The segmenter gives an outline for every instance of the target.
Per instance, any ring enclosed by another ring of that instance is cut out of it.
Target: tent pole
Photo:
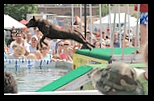
[[[138,36],[139,32],[138,34],[139,26],[138,22],[139,20],[140,8],[140,4],[137,4],[137,19],[136,32],[135,42],[134,55],[133,59],[135,60],[136,53],[137,47],[137,43],[138,41],[136,40],[139,40]],[[138,44],[140,44],[139,42]]]
[[[87,23],[86,19],[87,21],[86,16],[86,4],[84,4],[84,18],[85,26],[84,31],[85,37],[86,39],[86,31],[87,27],[86,24],[87,24],[86,21]]]
[[[73,28],[74,16],[74,4],[71,5],[72,13],[72,30],[75,28]],[[74,41],[72,43],[74,48]]]
[[[130,20],[129,11],[129,4],[127,4],[127,8],[128,20],[128,29],[126,30],[129,30],[128,32],[129,40],[129,44],[132,44],[132,42],[130,42]]]
[[[99,4],[99,8],[100,20],[100,37],[101,49],[102,47],[102,30],[101,17],[101,5],[103,4]]]
[[[125,20],[124,25],[124,29],[123,38],[123,42],[122,47],[123,45],[122,50],[122,60],[124,60],[124,53],[125,43],[126,31],[126,22],[127,10],[128,9],[126,5],[126,7]]]
[[[120,34],[121,29],[120,16],[120,4],[118,4],[118,8],[119,18],[119,27],[118,25],[119,29],[119,37],[120,35],[119,39],[120,47],[121,49],[121,32]]]
[[[82,31],[82,4],[80,4],[80,21],[81,19],[80,27],[81,33]]]
[[[110,3],[109,6],[109,22],[110,34],[108,33],[108,37],[110,35],[110,39],[111,37],[111,14],[110,7]]]
[[[89,7],[90,11],[90,32],[91,38],[90,39],[90,43],[92,43],[92,29],[93,31],[92,24],[92,6],[93,5],[89,4],[90,8]]]
[[[111,49],[112,47],[111,52],[111,56],[113,56],[114,43],[114,33],[116,25],[115,21],[116,19],[116,4],[114,4],[114,19],[113,32],[110,34],[112,34],[111,41]]]

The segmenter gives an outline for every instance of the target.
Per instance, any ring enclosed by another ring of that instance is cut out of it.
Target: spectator
[[[70,46],[68,48],[67,46],[66,53],[66,61],[73,62],[73,58],[74,52],[73,48]]]
[[[102,40],[102,48],[106,48],[106,45],[105,40]]]
[[[64,43],[64,49],[65,49],[70,46],[71,46],[71,44],[70,40],[65,40]]]
[[[57,53],[59,56],[62,51],[63,49],[64,51],[64,42],[62,41],[60,41],[57,46],[58,46],[57,49],[56,55]]]
[[[37,30],[38,32],[39,30],[36,26],[35,28],[34,26],[32,35],[36,35],[37,34]]]
[[[25,52],[25,48],[23,46],[17,45],[16,49],[15,47],[13,53],[8,55],[8,57],[6,58],[11,59],[25,59],[25,55],[24,57]]]
[[[53,57],[52,56],[50,53],[50,47],[43,44],[43,47],[41,48],[41,52],[44,60],[49,60]]]
[[[37,35],[39,42],[40,40],[41,39],[43,35],[42,32],[37,29],[36,32],[36,37]]]
[[[30,32],[28,32],[26,36],[26,37],[25,41],[29,44],[31,44],[32,33]]]
[[[140,72],[142,73],[138,74],[138,79],[142,85],[146,96],[147,94],[148,96],[148,68],[147,69],[146,67],[145,72]],[[144,60],[147,67],[148,67],[148,43],[147,41],[144,46],[143,44],[143,47],[141,48],[142,52],[141,52],[143,55]]]
[[[50,46],[53,53],[53,54],[57,54],[56,53],[57,48],[56,50],[57,46],[57,45],[59,41],[59,39],[52,39],[54,40],[50,40]]]
[[[61,59],[59,55],[58,54],[54,54],[52,58],[50,59],[53,61],[60,61]]]
[[[91,34],[89,30],[87,28],[86,35],[86,39],[89,43],[91,40]]]
[[[105,42],[105,44],[106,48],[110,48],[110,39],[107,39]]]
[[[143,45],[144,45],[146,41],[147,31],[148,29],[146,27],[148,23],[148,4],[140,4],[140,11],[139,9],[140,13],[140,26],[141,40],[141,48],[142,46]],[[135,4],[135,9],[137,12],[138,8],[138,4]]]
[[[27,55],[27,59],[34,60],[36,60],[36,55],[32,53],[31,53]]]
[[[9,40],[8,37],[6,37],[7,32],[4,30],[4,41],[7,46]]]
[[[95,35],[93,33],[92,36],[92,42],[90,43],[94,44],[97,40]]]
[[[129,40],[127,39],[125,39],[124,45],[125,43],[124,47],[133,47],[129,42]]]
[[[118,62],[120,63],[116,63],[110,64],[106,67],[108,68],[97,69],[93,72],[91,76],[92,76],[92,81],[94,85],[101,93],[109,95],[144,95],[148,95],[148,68],[142,71],[141,70],[137,68],[133,68],[129,65],[125,63],[122,63]],[[142,52],[144,60],[146,64],[147,67],[148,65],[148,41],[143,48],[142,46]]]
[[[119,48],[120,46],[120,44],[118,40],[118,33],[116,31],[114,34],[114,48]]]
[[[125,63],[121,62],[117,63],[118,62],[110,64],[105,68],[96,69],[92,74],[92,82],[94,86],[95,87],[102,93],[108,95],[144,95],[145,93],[141,84],[137,79],[137,74],[134,68],[133,68],[129,65]]]
[[[67,51],[66,51],[69,46],[70,48],[71,44],[69,40],[65,40],[64,43],[64,50],[62,50],[62,52],[60,54],[61,59],[66,60],[66,56],[67,52],[66,54]]]
[[[16,37],[15,41],[11,42],[11,44],[9,50],[9,54],[12,53],[13,53],[13,47],[12,49],[13,44],[17,43],[18,44],[21,46],[24,46],[25,50],[26,50],[25,55],[28,55],[30,51],[29,46],[29,44],[22,39],[22,35],[20,31],[16,34]]]
[[[102,39],[106,40],[107,38],[108,40],[108,37],[104,31],[102,31]]]
[[[5,43],[5,40],[4,43],[4,52],[7,56],[8,54],[8,48]]]
[[[37,50],[37,47],[38,39],[36,35],[33,35],[31,39],[31,45],[29,46],[30,52],[31,53],[32,53]]]
[[[18,90],[16,81],[12,74],[8,72],[4,71],[4,93],[18,93]]]
[[[82,44],[78,43],[79,42],[74,41],[74,49],[81,49]]]
[[[101,48],[101,46],[100,41],[96,41],[95,44],[94,42],[95,48]]]
[[[26,33],[22,31],[22,34],[21,32],[23,40],[25,40],[27,36]]]
[[[14,40],[15,42],[17,31],[18,30],[12,30],[10,35],[10,39],[8,41],[7,46],[10,47],[10,45]]]
[[[37,50],[34,52],[34,56],[35,55],[37,60],[43,60],[43,57],[40,51],[41,50]]]
[[[96,38],[99,42],[101,38],[100,39],[100,34],[98,34],[100,33],[96,34]]]

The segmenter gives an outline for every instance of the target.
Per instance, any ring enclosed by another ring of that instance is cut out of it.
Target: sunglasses
[[[104,46],[110,47],[110,45],[106,45]]]
[[[47,50],[49,48],[45,47],[40,48],[43,50]]]
[[[57,46],[65,46],[61,44],[60,44]]]
[[[70,44],[64,44],[64,46],[68,46]]]

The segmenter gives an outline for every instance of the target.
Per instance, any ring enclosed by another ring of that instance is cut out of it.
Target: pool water
[[[41,88],[59,78],[69,72],[69,70],[67,69],[56,68],[48,69],[50,68],[42,69],[37,68],[33,69],[29,69],[25,68],[17,70],[13,68],[11,69],[7,69],[9,68],[5,69],[3,70],[5,70],[12,73],[12,74],[16,80],[17,82],[18,88],[18,92],[33,92]]]

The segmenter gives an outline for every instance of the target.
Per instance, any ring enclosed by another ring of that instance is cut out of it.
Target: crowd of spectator
[[[40,40],[43,35],[41,31],[36,27],[32,28],[30,28],[27,30],[20,30],[12,29],[10,33],[10,37],[9,38],[5,36],[6,32],[4,29],[4,58],[7,59],[47,59],[55,61],[57,61],[61,60],[73,62],[73,55],[76,49],[81,49],[82,45],[82,44],[77,42],[73,40],[55,39],[50,39],[46,38],[45,41],[48,45],[48,46],[42,43],[44,47],[40,47]],[[114,43],[114,48],[127,47],[134,47],[135,45],[135,35],[132,35],[132,29],[128,30],[125,36],[126,36],[124,40],[124,45],[122,45],[123,43],[123,39],[124,31],[118,32],[118,31],[113,33],[114,35],[114,37],[113,42],[110,35],[110,29],[107,30],[107,32],[105,31],[100,32],[99,30],[97,31],[90,32],[90,28],[89,30],[88,28],[85,34],[84,31],[84,23],[82,22],[78,19],[76,19],[74,23],[74,29],[76,28],[80,29],[80,24],[82,24],[82,28],[81,33],[82,33],[84,37],[86,33],[86,39],[86,40],[92,44],[95,45],[95,48],[111,48],[112,42]],[[120,36],[121,34],[121,38],[120,40]]]

